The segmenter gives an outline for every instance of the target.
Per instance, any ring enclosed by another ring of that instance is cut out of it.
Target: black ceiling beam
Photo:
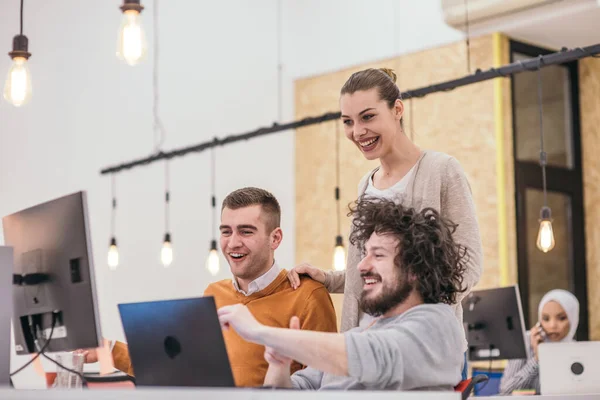
[[[506,77],[526,71],[534,71],[541,67],[557,65],[600,54],[600,44],[569,50],[564,48],[560,51],[495,68],[484,71],[478,69],[475,73],[456,79],[401,93],[401,99],[420,98],[433,93],[447,91],[460,87],[500,77]],[[287,130],[300,128],[333,120],[340,119],[340,112],[329,112],[319,116],[306,118],[285,124],[279,124],[275,123],[271,126],[240,134],[234,134],[221,138],[215,138],[209,141],[165,152],[160,152],[150,156],[102,169],[100,174],[111,174],[136,167],[150,164],[157,161],[180,157],[193,152],[200,152],[213,147],[225,145]]]

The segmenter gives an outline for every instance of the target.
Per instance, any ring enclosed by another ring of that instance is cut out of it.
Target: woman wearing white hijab
[[[517,390],[534,390],[539,393],[538,345],[542,342],[564,342],[573,341],[579,320],[579,302],[573,294],[565,290],[555,289],[545,294],[538,307],[538,315],[539,321],[527,334],[530,341],[527,359],[511,360],[507,363],[500,385],[500,394],[508,395]]]

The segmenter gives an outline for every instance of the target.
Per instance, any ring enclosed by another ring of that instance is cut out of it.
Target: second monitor
[[[527,359],[526,346],[526,334],[520,296],[517,285],[507,287],[474,291],[462,300],[464,314],[463,318],[469,347],[469,361],[475,361],[513,359]]]

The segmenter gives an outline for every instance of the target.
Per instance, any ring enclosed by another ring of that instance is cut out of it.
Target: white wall
[[[32,103],[18,110],[2,100],[0,107],[0,216],[79,190],[86,190],[88,195],[103,336],[123,340],[116,303],[200,295],[212,278],[203,267],[210,239],[210,186],[209,153],[189,155],[171,162],[171,220],[175,260],[170,269],[164,269],[158,260],[163,233],[164,163],[159,163],[117,175],[118,212],[116,229],[122,263],[117,271],[109,271],[106,265],[110,220],[110,178],[99,174],[102,167],[148,155],[153,147],[152,116],[152,51],[144,64],[130,68],[115,57],[116,36],[120,21],[119,0],[26,0],[25,29],[33,55],[29,62],[34,84]],[[271,124],[277,117],[277,69],[276,0],[220,1],[164,0],[160,2],[160,114],[167,131],[166,150]],[[293,120],[293,80],[299,77],[316,74],[461,39],[462,35],[443,24],[439,1],[304,0],[283,2],[282,54],[284,67],[283,120]],[[251,185],[267,188],[279,198],[283,211],[284,241],[276,257],[284,268],[294,265],[294,139],[292,131],[218,149],[217,178],[218,203],[233,189]],[[11,62],[7,53],[18,30],[18,0],[0,0],[0,71],[2,82]],[[151,49],[152,42],[152,1],[146,1],[143,16]],[[28,371],[14,380],[18,386],[35,386]],[[14,357],[13,368],[25,362],[23,358]],[[226,265],[218,279],[229,277]]]

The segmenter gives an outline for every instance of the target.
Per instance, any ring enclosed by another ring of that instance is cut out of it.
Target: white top
[[[417,164],[415,164],[397,183],[390,187],[386,189],[381,190],[376,188],[373,183],[373,174],[369,177],[368,181],[368,185],[365,191],[365,195],[368,195],[382,198],[391,199],[400,195],[404,193],[406,189],[408,183],[411,177],[415,172],[415,168]]]
[[[264,274],[257,278],[248,285],[248,291],[246,292],[239,288],[239,286],[235,277],[232,280],[234,288],[240,293],[246,296],[249,296],[264,289],[272,283],[277,277],[281,271],[281,269],[275,261],[272,267]]]

